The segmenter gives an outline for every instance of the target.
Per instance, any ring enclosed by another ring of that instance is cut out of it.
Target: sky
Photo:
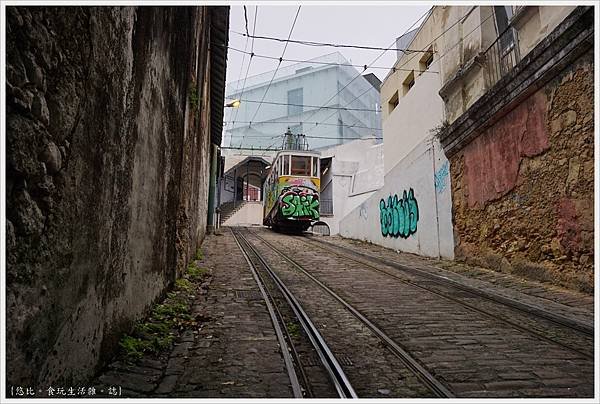
[[[395,39],[405,33],[413,23],[423,16],[431,6],[425,5],[348,5],[342,3],[338,5],[302,5],[290,39],[297,40],[380,47],[387,48],[395,44]],[[281,6],[247,5],[248,30],[252,34],[256,17],[256,35],[287,39],[299,6],[279,5]],[[284,58],[306,60],[337,51],[354,64],[369,65],[382,54],[382,50],[371,50],[325,47],[315,47],[289,43],[286,49]],[[243,6],[231,6],[229,47],[250,51],[252,40],[236,33],[246,33]],[[229,49],[228,54],[226,83],[244,79],[248,66],[249,56]],[[254,53],[280,58],[286,44],[261,39],[254,39]],[[274,70],[279,61],[253,57],[247,77]],[[392,67],[396,59],[396,51],[387,51],[375,62],[374,66]],[[382,81],[389,71],[384,69],[369,69],[364,73],[374,73]],[[281,68],[294,63],[284,61]]]

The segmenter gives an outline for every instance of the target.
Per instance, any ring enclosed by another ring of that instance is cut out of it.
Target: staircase
[[[246,201],[236,201],[235,206],[233,201],[224,203],[220,207],[221,214],[220,215],[220,226],[225,222],[239,210],[248,202]]]

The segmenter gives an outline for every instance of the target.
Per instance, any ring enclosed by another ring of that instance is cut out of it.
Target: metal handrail
[[[513,69],[520,61],[520,56],[517,30],[510,26],[499,34],[495,41],[483,52],[483,56],[487,74],[487,84],[489,88],[496,84],[503,77]]]

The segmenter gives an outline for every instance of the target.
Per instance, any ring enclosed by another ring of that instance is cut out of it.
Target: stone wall
[[[593,287],[594,235],[594,109],[594,81],[593,50],[592,49],[526,99],[451,158],[451,175],[453,206],[453,219],[457,244],[456,256],[469,262],[503,271],[512,272],[589,292]]]
[[[84,381],[115,351],[118,339],[181,272],[205,235],[209,162],[209,97],[208,34],[210,13],[207,7],[7,7],[7,168],[7,383],[46,386],[56,382],[73,383]]]

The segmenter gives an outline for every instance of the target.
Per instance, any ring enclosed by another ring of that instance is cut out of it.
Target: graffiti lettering
[[[319,218],[319,201],[317,193],[310,193],[306,191],[296,188],[283,193],[281,200],[281,212],[284,217],[301,218],[310,218],[315,220]]]
[[[449,170],[449,164],[447,160],[434,175],[434,180],[435,188],[437,193],[442,193],[446,189],[448,180]]]
[[[405,189],[401,200],[399,200],[397,195],[387,197],[387,202],[383,199],[380,200],[380,216],[381,232],[384,237],[388,236],[396,238],[398,237],[407,238],[416,232],[419,216],[417,200],[414,197],[414,190],[410,188],[408,194]]]

